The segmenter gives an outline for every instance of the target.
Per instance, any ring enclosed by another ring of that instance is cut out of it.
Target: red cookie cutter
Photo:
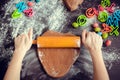
[[[110,7],[106,7],[106,10],[111,13],[115,12],[114,11],[113,7],[117,6],[116,5],[115,3],[112,3]]]
[[[24,11],[24,12],[26,16],[31,17],[33,16],[33,10],[34,9],[30,8]]]
[[[93,17],[95,14],[95,10],[92,8],[88,8],[86,11],[86,16],[89,18]]]
[[[97,17],[99,13],[99,12],[100,11],[96,10],[96,8],[93,8],[93,9],[95,13]]]
[[[100,5],[98,5],[99,12],[100,11],[104,11],[104,8]]]

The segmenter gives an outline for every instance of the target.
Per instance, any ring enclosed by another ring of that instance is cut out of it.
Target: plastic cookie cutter
[[[113,14],[114,18],[115,16],[120,22],[120,10],[116,10]]]
[[[35,0],[36,3],[40,2],[40,0]],[[30,0],[28,1],[32,1],[34,0]]]
[[[119,21],[117,17],[115,16],[108,16],[108,18],[106,22],[106,25],[107,23],[110,27],[111,26],[119,27]]]
[[[40,0],[35,0],[36,3],[40,2]]]
[[[30,8],[26,10],[24,10],[25,15],[29,17],[32,17],[33,15],[33,10],[34,9]]]
[[[16,19],[22,17],[22,13],[19,13],[17,8],[12,14],[12,18]]]
[[[97,8],[93,8],[96,15],[97,17],[99,13],[99,11],[95,9]]]
[[[86,11],[86,16],[89,18],[93,17],[95,14],[95,9],[91,8],[88,8]]]
[[[110,0],[101,0],[101,6],[106,7],[111,5],[111,4]]]
[[[16,4],[16,8],[17,8],[19,12],[22,12],[27,9],[27,4],[24,2],[18,2],[20,3]]]
[[[106,12],[100,12],[98,16],[98,20],[101,22],[105,22],[108,18],[108,13]]]
[[[112,32],[112,28],[106,24],[104,22],[102,25],[103,29],[101,31],[102,33],[107,32],[107,33]]]
[[[114,3],[112,3],[110,7],[106,7],[106,10],[111,13],[115,12],[114,11],[114,7],[117,5]]]
[[[108,34],[112,35],[119,36],[119,30],[118,32],[119,27],[117,27],[111,26],[112,30],[113,31]]]
[[[104,11],[104,8],[100,5],[98,5],[99,12],[100,11]]]
[[[84,26],[85,25],[87,21],[87,17],[85,15],[81,15],[77,18],[77,22],[79,26]]]

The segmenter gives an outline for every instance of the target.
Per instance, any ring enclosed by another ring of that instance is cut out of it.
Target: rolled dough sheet
[[[76,60],[78,58],[80,51],[80,49],[72,49],[66,48],[58,49],[60,48],[55,49],[51,48],[53,49],[50,48],[50,49],[45,48],[45,49],[42,48],[41,50],[39,47],[38,51],[38,55],[39,59],[42,64],[44,69],[47,73],[49,76],[57,78],[57,77],[61,77],[65,75],[69,70],[70,68]],[[67,33],[69,34],[64,34],[56,32],[50,31],[45,32],[42,36],[74,36],[74,35]]]

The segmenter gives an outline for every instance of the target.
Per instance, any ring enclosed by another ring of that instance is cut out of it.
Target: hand
[[[32,44],[32,40],[33,30],[31,28],[28,33],[29,34],[22,34],[15,38],[15,51],[18,53],[22,52],[20,53],[25,54],[30,48]]]
[[[85,29],[82,33],[82,42],[86,48],[90,51],[100,51],[102,47],[103,41],[101,37],[101,36],[98,35],[94,32],[87,32]]]

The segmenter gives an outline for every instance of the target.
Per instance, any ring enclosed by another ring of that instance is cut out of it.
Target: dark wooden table
[[[83,53],[87,53],[85,49],[84,51],[84,46],[81,51],[81,55],[77,60],[72,68],[69,72],[68,74],[63,77],[58,79],[54,79],[50,77],[45,73],[43,68],[38,59],[36,55],[36,47],[33,46],[32,48],[27,54],[23,62],[24,65],[23,66],[21,74],[21,78],[24,80],[32,80],[33,78],[37,80],[72,80],[89,80],[89,78],[91,75],[87,69],[92,69],[91,67],[92,65],[91,60],[84,58],[85,56],[86,55]],[[5,14],[5,10],[3,8],[4,4],[10,1],[8,0],[1,0],[0,3],[0,38],[0,80],[2,80],[7,68],[9,62],[12,55],[9,53],[12,53],[13,49],[13,45],[11,44],[8,46],[9,43],[13,42],[13,39],[11,38],[12,28],[10,27],[3,27],[3,25],[1,23],[9,24],[10,21],[7,18],[11,16],[6,16],[4,19],[3,17]],[[112,40],[112,45],[109,47],[103,47],[103,53],[105,56],[105,54],[109,55],[110,52],[110,55],[113,55],[113,58],[110,57],[109,59],[104,58],[110,77],[111,80],[120,80],[120,75],[119,77],[120,71],[120,61],[119,63],[120,57],[120,36],[117,37],[113,36],[112,36],[108,38],[111,40]],[[76,35],[81,35],[81,33],[82,29],[75,29],[69,24],[76,20],[77,16],[79,16],[80,13],[84,13],[87,8],[92,7],[97,7],[97,6],[100,2],[100,0],[85,0],[83,4],[81,6],[80,4],[80,9],[76,10],[77,11],[71,12],[67,11],[67,12],[70,16],[67,17],[68,21],[68,22],[61,32],[71,32]],[[119,0],[111,0],[116,3],[117,6],[120,6],[120,4]],[[86,63],[91,66],[83,68],[85,66],[84,63]],[[32,72],[32,74],[30,75],[26,75],[30,73],[30,72]],[[112,59],[111,62],[108,60]],[[111,66],[112,65],[111,69],[109,66]],[[79,71],[80,69],[80,72],[76,72]],[[46,30],[48,30],[47,28]],[[120,32],[120,29],[119,30]],[[115,51],[116,50],[118,51]],[[112,52],[114,53],[111,53]],[[26,71],[27,70],[29,71]]]

